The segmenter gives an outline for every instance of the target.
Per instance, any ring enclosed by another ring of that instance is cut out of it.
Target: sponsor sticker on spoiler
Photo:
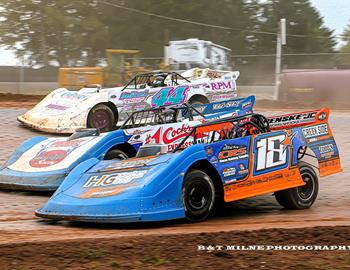
[[[328,125],[326,124],[322,124],[314,126],[304,128],[302,129],[303,135],[306,139],[313,138],[325,135],[329,134],[328,133]]]
[[[311,111],[313,112],[308,112],[298,113],[286,115],[271,117],[268,119],[270,124],[271,129],[272,128],[288,126],[303,125],[309,123],[313,123],[315,118],[315,115],[318,113],[315,111]]]

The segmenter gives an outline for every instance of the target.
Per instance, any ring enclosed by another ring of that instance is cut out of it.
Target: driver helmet
[[[153,82],[153,87],[160,87],[165,86],[164,80],[165,80],[164,76],[156,76]]]

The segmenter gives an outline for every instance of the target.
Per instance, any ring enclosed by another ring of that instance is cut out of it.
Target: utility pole
[[[23,87],[24,77],[24,73],[25,59],[23,55],[22,55],[20,59],[21,59],[19,70],[19,81],[17,90],[17,94],[24,94],[22,93]]]
[[[274,94],[273,99],[278,101],[279,97],[279,90],[281,73],[282,57],[282,45],[286,45],[286,19],[282,18],[280,20],[277,35],[276,57],[275,70],[275,81]]]

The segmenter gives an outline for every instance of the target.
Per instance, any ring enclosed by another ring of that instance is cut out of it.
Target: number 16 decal
[[[287,165],[288,160],[288,156],[287,145],[285,145],[285,141],[287,137],[285,134],[279,134],[279,135],[268,137],[259,138],[259,137],[256,138],[255,163],[255,171],[259,173],[263,171],[275,168],[277,170]]]

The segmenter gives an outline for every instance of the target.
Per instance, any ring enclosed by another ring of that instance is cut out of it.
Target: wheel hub
[[[209,193],[207,189],[202,185],[197,185],[199,186],[194,187],[190,190],[189,197],[189,205],[191,208],[196,210],[201,209],[207,204],[209,197]]]
[[[95,128],[97,128],[101,129],[105,128],[109,126],[109,116],[107,112],[101,111],[97,111],[93,116],[93,123]]]
[[[303,175],[303,180],[305,183],[305,185],[298,188],[298,193],[301,198],[305,200],[309,199],[313,194],[314,192],[314,185],[312,180],[310,176],[308,175]]]

